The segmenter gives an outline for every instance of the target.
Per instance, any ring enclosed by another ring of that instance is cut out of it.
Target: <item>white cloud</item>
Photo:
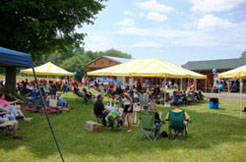
[[[172,7],[164,5],[165,4],[160,3],[155,0],[148,0],[150,1],[142,2],[136,4],[137,6],[138,7],[145,10],[157,12],[169,12],[175,10]]]
[[[170,29],[158,27],[152,28],[146,28],[128,27],[122,27],[124,28],[120,28],[119,32],[120,34],[124,34],[140,36],[152,37],[167,38],[171,38],[186,37],[190,35],[190,32],[186,31],[178,30],[174,29]]]
[[[85,44],[84,46],[86,50],[98,51],[102,51],[107,50],[111,48],[113,48],[112,45],[112,41],[109,36],[102,35],[98,34],[89,34],[89,35],[85,37]]]
[[[148,28],[128,27],[124,27],[119,30],[118,34],[137,36],[143,39],[147,39],[152,41],[148,42],[136,42],[133,47],[142,47],[146,46],[154,48],[165,47],[182,47],[180,46],[189,47],[218,47],[226,49],[231,48],[243,50],[243,46],[245,48],[246,41],[244,37],[246,34],[246,21],[231,28],[223,30],[207,32],[203,30],[199,30],[189,29],[190,30],[173,29],[162,27]]]
[[[133,19],[127,18],[123,20],[118,23],[119,25],[124,26],[131,26],[135,25],[135,21]]]
[[[143,12],[139,14],[140,17],[144,17],[145,15]]]
[[[127,10],[126,9],[123,13],[128,16],[133,16],[133,13],[131,11]]]
[[[231,28],[235,26],[236,25],[227,20],[222,19],[218,17],[208,14],[207,16],[206,14],[203,18],[199,19],[198,24],[198,29],[209,31],[219,28]]]
[[[190,1],[194,4],[193,5],[191,9],[195,11],[207,12],[216,11],[222,11],[229,10],[235,7],[244,2],[245,4],[245,0],[192,0]]]
[[[157,22],[165,22],[166,21],[168,17],[164,15],[157,12],[151,12],[147,14],[146,18]]]
[[[139,41],[141,42],[137,42],[132,45],[132,47],[136,47],[147,48],[145,47],[158,48],[163,47],[163,44],[158,42],[152,41]]]

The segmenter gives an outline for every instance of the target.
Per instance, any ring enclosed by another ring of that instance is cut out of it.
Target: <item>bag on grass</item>
[[[168,136],[167,132],[166,131],[162,131],[162,134],[161,132],[160,137],[167,138]]]

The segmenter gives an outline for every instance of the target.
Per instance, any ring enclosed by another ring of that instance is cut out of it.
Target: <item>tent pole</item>
[[[195,85],[195,91],[197,91],[197,79],[194,79]]]
[[[53,129],[47,112],[47,107],[45,103],[44,102],[43,96],[40,88],[38,80],[36,74],[34,67],[32,67],[33,73],[37,86],[41,101],[42,105],[44,108],[46,118],[51,132],[55,142],[57,148],[60,155],[60,157],[62,161],[63,162],[64,162],[64,159],[60,148],[57,140]]]
[[[228,85],[227,83],[228,89],[228,93],[230,93],[230,79],[228,79]]]
[[[164,87],[164,105],[165,107],[166,97],[166,78],[165,76],[165,80],[164,84],[165,82]]]
[[[240,118],[242,118],[242,79],[240,79]]]
[[[180,81],[180,90],[183,90],[183,78],[181,78]]]
[[[207,85],[208,79],[206,77],[205,84],[205,91],[206,93],[208,88]]]

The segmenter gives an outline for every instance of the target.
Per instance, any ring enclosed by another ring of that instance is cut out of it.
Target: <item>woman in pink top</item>
[[[16,120],[14,119],[15,118],[23,119],[26,120],[28,118],[25,118],[23,113],[22,113],[20,105],[12,105],[10,104],[14,104],[18,102],[20,100],[12,101],[14,102],[9,102],[5,100],[5,95],[2,93],[0,93],[0,107],[2,106],[5,111],[11,112],[11,115],[9,116],[10,118],[8,119],[12,120]],[[11,116],[15,115],[14,116],[14,118],[13,117]]]

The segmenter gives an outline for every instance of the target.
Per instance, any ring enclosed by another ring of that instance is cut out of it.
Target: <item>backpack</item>
[[[161,132],[160,137],[167,138],[168,136],[167,132],[166,131],[162,131],[162,134]]]

